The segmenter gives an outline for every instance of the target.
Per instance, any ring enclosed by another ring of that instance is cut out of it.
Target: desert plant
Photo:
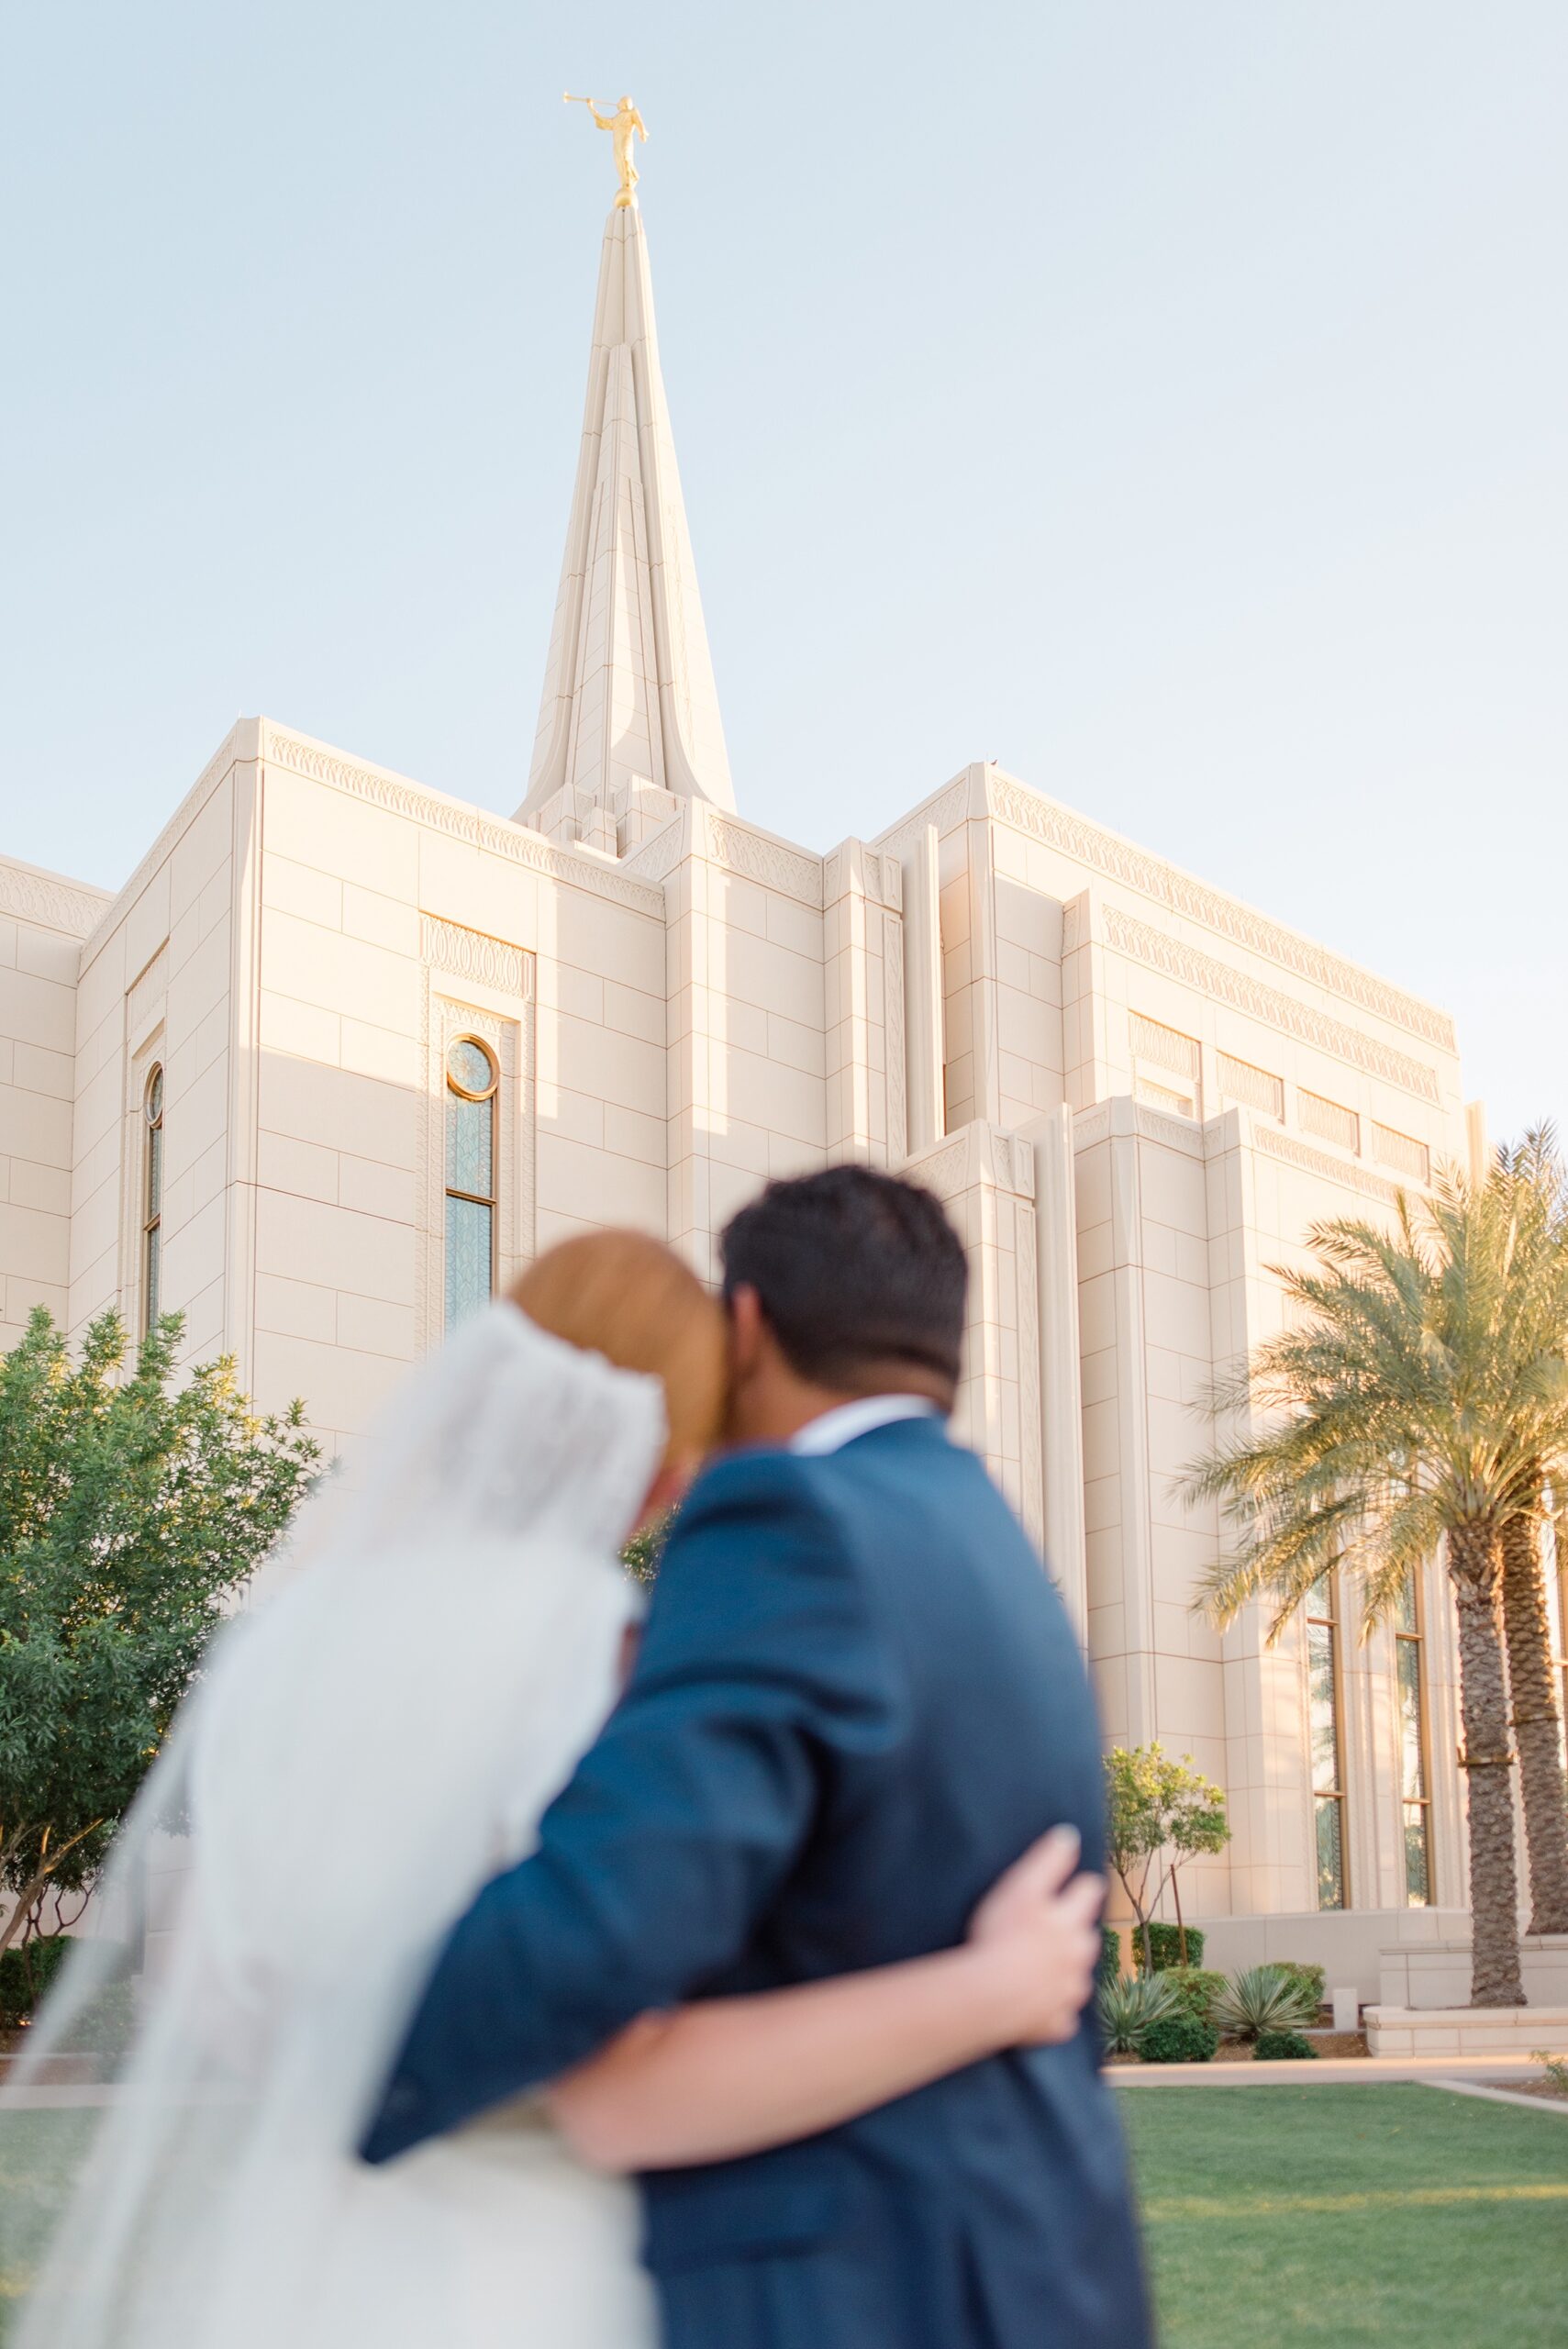
[[[1323,1965],[1286,1960],[1269,1961],[1275,1971],[1297,1985],[1315,2010],[1323,2003],[1327,1970]]]
[[[1261,1965],[1241,1971],[1226,1983],[1211,2002],[1210,2018],[1225,2036],[1251,2040],[1265,2032],[1290,2032],[1316,2021],[1317,2005],[1299,1986],[1273,1965]]]
[[[1109,2053],[1138,2053],[1146,2032],[1155,2023],[1174,2016],[1179,2010],[1177,1997],[1162,1976],[1144,1977],[1122,1977],[1112,1984],[1103,1984],[1096,1995],[1096,2011],[1105,2045]]]
[[[1146,2063],[1206,2063],[1212,2060],[1218,2045],[1218,2033],[1211,2024],[1189,2013],[1179,2012],[1156,2021],[1142,2032],[1138,2052]]]
[[[1559,2093],[1568,2095],[1568,2056],[1554,2056],[1547,2051],[1532,2051],[1531,2060],[1541,2065],[1548,2079]]]
[[[1300,2060],[1316,2060],[1318,2052],[1298,2031],[1273,2029],[1259,2032],[1254,2048],[1254,2058],[1259,2061]]]
[[[1238,1539],[1199,1600],[1216,1622],[1231,1622],[1247,1602],[1265,1593],[1273,1601],[1273,1638],[1317,1585],[1343,1563],[1361,1575],[1368,1625],[1393,1610],[1412,1576],[1441,1551],[1458,1609],[1473,1921],[1473,2004],[1512,2007],[1525,2002],[1519,1955],[1509,1709],[1499,1622],[1506,1529],[1540,1505],[1543,1477],[1568,1456],[1568,1383],[1563,1364],[1568,1245],[1544,1242],[1522,1212],[1515,1179],[1500,1171],[1478,1185],[1445,1169],[1426,1203],[1399,1195],[1391,1229],[1351,1218],[1317,1224],[1309,1234],[1315,1266],[1273,1268],[1284,1287],[1287,1325],[1210,1394],[1212,1411],[1237,1428],[1183,1479],[1187,1497],[1218,1499]]]
[[[1095,1969],[1096,1987],[1118,1982],[1122,1978],[1123,1969],[1121,1948],[1121,1937],[1118,1928],[1104,1923],[1101,1929],[1101,1952]]]
[[[1174,1991],[1182,2012],[1201,2021],[1207,2021],[1214,1999],[1225,1987],[1226,1977],[1222,1972],[1194,1966],[1168,1968],[1155,1977],[1167,1983]]]

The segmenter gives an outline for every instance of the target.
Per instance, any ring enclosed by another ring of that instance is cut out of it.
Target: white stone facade
[[[1305,1631],[1267,1648],[1252,1616],[1222,1638],[1191,1612],[1195,1578],[1216,1554],[1217,1523],[1172,1497],[1172,1475],[1205,1440],[1195,1407],[1210,1380],[1279,1321],[1275,1279],[1314,1218],[1382,1210],[1466,1141],[1455,1040],[1447,1017],[986,765],[972,766],[878,834],[817,854],[736,814],[657,362],[640,217],[619,211],[606,240],[579,478],[528,797],[508,821],[262,719],[239,722],[117,896],[0,860],[0,1324],[9,1343],[39,1302],[77,1333],[108,1305],[137,1327],[145,1312],[148,1078],[163,1071],[161,1297],[186,1314],[189,1357],[227,1351],[262,1405],[301,1397],[329,1448],[350,1441],[445,1320],[447,1044],[477,1036],[498,1073],[490,1193],[495,1280],[570,1230],[628,1222],[670,1238],[711,1279],[722,1224],[763,1181],[850,1157],[909,1171],[943,1198],[970,1251],[973,1290],[960,1419],[1050,1559],[1089,1647],[1111,1738],[1187,1752],[1228,1789],[1236,1835],[1227,1855],[1192,1869],[1186,1913],[1214,1930],[1211,1954],[1316,1955],[1375,1996],[1379,1944],[1460,1930],[1463,1874],[1451,1609],[1435,1571],[1423,1596],[1421,1640],[1433,1904],[1407,1906],[1394,1633],[1336,1632],[1346,1909],[1318,1907]]]

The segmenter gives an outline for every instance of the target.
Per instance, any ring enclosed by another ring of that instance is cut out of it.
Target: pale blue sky
[[[522,790],[574,458],[608,156],[562,88],[635,95],[653,135],[641,161],[665,369],[741,810],[813,846],[875,830],[973,757],[985,757],[1452,1008],[1495,1132],[1568,1106],[1563,878],[1568,826],[1568,6],[1548,0],[1032,0],[1024,5],[520,6],[494,0],[8,4],[0,104],[2,848],[108,885],[123,878],[239,710],[268,713],[447,791],[508,811]]]

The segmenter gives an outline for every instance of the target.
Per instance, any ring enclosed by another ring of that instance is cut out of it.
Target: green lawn
[[[1215,2088],[1167,2086],[1118,2092],[1132,2144],[1161,2314],[1161,2349],[1542,2349],[1568,2342],[1568,2118],[1489,2104],[1415,2086]],[[90,2121],[84,2113],[8,2113],[0,2123],[0,2207],[10,2275],[0,2268],[0,2340],[33,2217],[48,2205]]]
[[[1126,2088],[1118,2098],[1132,2145],[1161,2319],[1161,2349],[1296,2349],[1296,2343],[1376,2349],[1540,2349],[1568,2342],[1568,2119],[1407,2085],[1381,2087]]]

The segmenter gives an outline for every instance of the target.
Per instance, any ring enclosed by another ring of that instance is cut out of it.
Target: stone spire
[[[625,853],[674,809],[675,797],[695,796],[733,811],[734,796],[658,355],[648,251],[636,203],[611,211],[605,231],[581,451],[528,787],[517,818],[560,840],[578,840]]]

